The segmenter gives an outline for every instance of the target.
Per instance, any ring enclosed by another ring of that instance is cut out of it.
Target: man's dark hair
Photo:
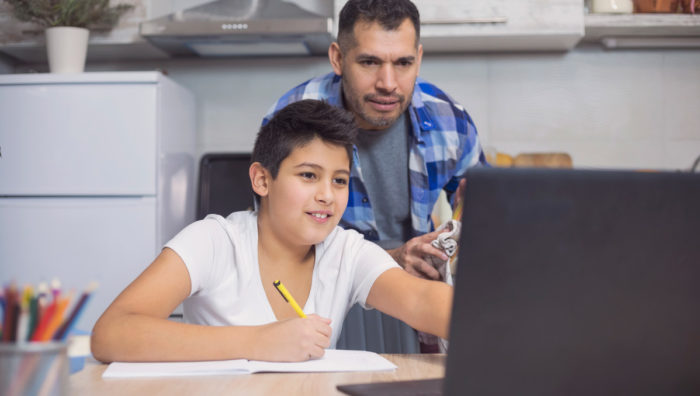
[[[311,142],[314,138],[318,138],[327,143],[344,147],[347,153],[350,164],[352,167],[353,147],[358,131],[352,114],[340,108],[332,106],[323,101],[308,99],[289,104],[277,112],[260,130],[257,136],[250,162],[258,162],[269,171],[273,179],[277,177],[281,163],[296,148],[302,147]],[[259,197],[256,193],[256,199],[259,203]]]
[[[418,46],[420,35],[420,17],[417,7],[409,0],[349,0],[340,11],[339,18],[338,40],[341,50],[345,51],[353,48],[356,44],[355,38],[353,33],[355,25],[359,22],[369,23],[376,22],[386,30],[396,30],[407,17],[413,25],[416,34],[415,45]]]

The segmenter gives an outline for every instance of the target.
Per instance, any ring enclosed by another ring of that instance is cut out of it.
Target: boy
[[[170,241],[152,264],[115,299],[95,325],[92,337],[92,354],[101,361],[175,361],[233,359],[239,358],[276,361],[299,361],[323,356],[325,348],[334,347],[345,315],[354,303],[371,306],[407,322],[416,329],[447,337],[452,289],[443,283],[419,279],[403,271],[384,250],[365,240],[355,231],[341,229],[337,225],[347,205],[352,149],[357,130],[349,113],[316,100],[304,100],[284,107],[259,132],[254,149],[249,174],[259,207],[258,212],[237,212],[226,217],[210,216],[187,227]],[[306,313],[315,313],[301,319],[272,285],[276,279],[281,280]],[[168,315],[182,301],[186,324],[167,320]]]

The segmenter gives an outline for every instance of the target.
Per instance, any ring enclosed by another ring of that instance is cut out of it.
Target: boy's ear
[[[260,196],[266,196],[268,192],[268,185],[271,178],[269,171],[265,168],[258,162],[255,162],[250,165],[249,170],[249,175],[253,191]]]

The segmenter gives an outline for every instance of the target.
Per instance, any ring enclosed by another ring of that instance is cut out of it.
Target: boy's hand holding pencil
[[[261,341],[255,344],[263,346],[253,358],[256,360],[293,362],[319,358],[323,356],[325,349],[329,347],[332,330],[330,326],[331,320],[311,313],[304,318],[294,318],[271,323],[262,327],[258,335]]]
[[[277,289],[281,296],[295,311],[300,318],[296,318],[280,321],[267,325],[261,333],[263,340],[273,340],[260,343],[267,346],[259,359],[260,360],[289,361],[304,361],[310,359],[322,357],[325,349],[329,347],[332,330],[330,326],[331,320],[314,314],[306,315],[291,294],[279,280],[275,280],[272,285]]]

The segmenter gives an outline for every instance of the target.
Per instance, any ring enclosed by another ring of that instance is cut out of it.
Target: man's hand
[[[429,233],[413,238],[398,248],[387,251],[397,263],[405,269],[409,273],[418,277],[428,279],[437,280],[441,277],[439,273],[428,259],[430,255],[438,258],[443,261],[449,258],[443,251],[432,246],[431,243],[443,231],[434,231]]]

